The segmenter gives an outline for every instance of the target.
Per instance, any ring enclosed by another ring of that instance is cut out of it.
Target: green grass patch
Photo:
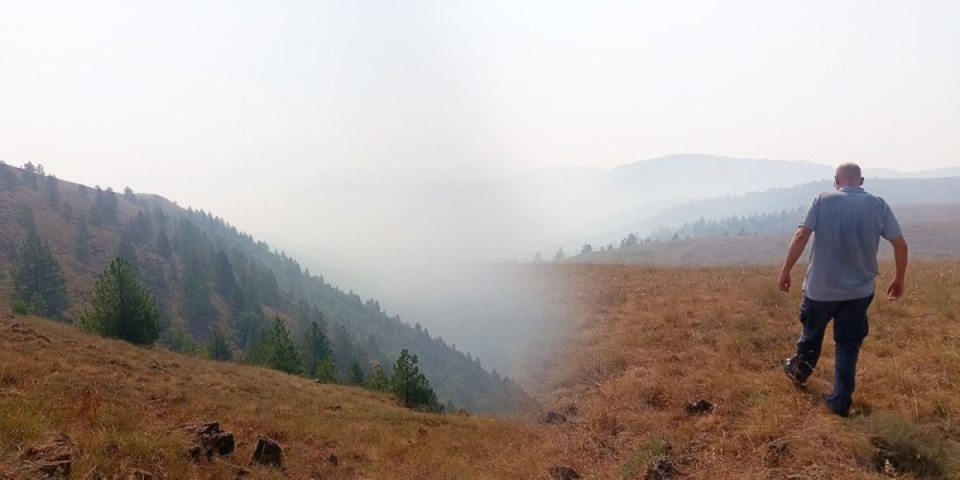
[[[624,464],[620,470],[620,478],[627,479],[635,478],[639,472],[643,471],[650,465],[658,461],[666,458],[670,449],[669,443],[662,437],[648,439]]]
[[[890,475],[900,475],[911,474],[919,478],[955,478],[960,472],[960,450],[956,444],[892,412],[873,412],[872,415],[860,417],[853,421],[854,425],[863,431],[868,441],[858,449],[857,453],[862,462],[878,472]]]

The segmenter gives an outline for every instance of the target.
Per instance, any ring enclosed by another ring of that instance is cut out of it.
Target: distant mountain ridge
[[[667,156],[620,165],[599,176],[581,179],[587,187],[567,185],[572,197],[567,204],[583,204],[587,213],[571,212],[570,221],[579,224],[554,237],[554,243],[540,246],[541,253],[551,253],[562,246],[568,252],[585,243],[601,246],[634,232],[642,236],[658,228],[678,225],[703,217],[709,219],[732,215],[744,215],[790,210],[807,203],[814,194],[831,188],[834,167],[813,162],[758,159],[743,159],[701,154],[680,154]],[[899,172],[887,169],[872,169],[863,164],[867,190],[872,188],[889,197],[892,203],[931,203],[959,201],[953,186],[960,168],[944,168],[919,172]],[[587,191],[591,194],[578,197],[574,194],[579,191]],[[897,183],[900,179],[914,182]]]

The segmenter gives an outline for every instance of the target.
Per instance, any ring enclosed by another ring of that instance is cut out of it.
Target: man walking
[[[832,412],[845,418],[849,413],[855,384],[856,366],[860,347],[868,332],[867,310],[874,296],[875,278],[878,274],[877,253],[881,236],[892,244],[896,268],[895,277],[886,290],[888,300],[896,300],[903,295],[908,249],[895,216],[885,201],[864,191],[860,167],[852,162],[837,166],[834,186],[836,191],[822,193],[816,197],[791,241],[778,281],[779,289],[788,293],[792,283],[790,272],[803,252],[811,234],[815,232],[810,260],[803,283],[803,300],[800,310],[800,321],[803,327],[795,355],[784,362],[784,370],[797,387],[802,387],[818,362],[827,322],[834,319],[835,369],[833,391],[825,397],[825,403]]]

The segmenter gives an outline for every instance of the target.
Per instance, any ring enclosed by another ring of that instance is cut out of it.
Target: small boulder
[[[251,465],[256,464],[271,466],[283,468],[283,454],[282,449],[278,443],[267,437],[260,435],[258,441],[253,457],[251,461]]]
[[[550,478],[554,480],[579,480],[582,478],[575,470],[570,467],[566,466],[556,466],[550,468],[549,471]]]
[[[705,414],[710,412],[714,410],[714,405],[710,402],[706,400],[698,400],[700,401],[693,402],[686,404],[685,408],[687,413],[692,415],[696,415]]]
[[[568,420],[566,416],[557,412],[549,411],[542,415],[539,419],[539,423],[553,425],[562,424],[567,422]]]
[[[225,432],[220,429],[218,422],[192,422],[181,425],[181,429],[193,436],[193,443],[188,452],[191,458],[195,461],[205,458],[209,461],[214,455],[221,456],[225,456],[231,454],[235,448],[235,440],[233,434],[229,432]]]
[[[669,480],[676,472],[675,466],[671,460],[667,458],[661,458],[648,468],[645,476],[645,480]]]
[[[49,477],[59,476],[70,477],[73,457],[78,453],[76,445],[65,435],[61,435],[53,441],[43,446],[28,448],[21,457],[25,462],[25,470],[32,470]]]

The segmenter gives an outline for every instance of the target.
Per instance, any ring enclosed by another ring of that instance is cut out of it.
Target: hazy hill
[[[556,168],[538,170],[515,176],[489,178],[445,189],[441,183],[423,186],[437,194],[435,203],[449,206],[455,210],[461,205],[471,209],[471,218],[483,226],[474,231],[471,223],[465,226],[468,232],[481,235],[488,231],[509,230],[514,234],[498,242],[482,246],[493,256],[528,260],[536,250],[549,257],[561,246],[569,253],[585,243],[602,244],[618,240],[630,232],[648,232],[664,226],[677,225],[705,216],[758,213],[795,207],[793,200],[780,202],[786,206],[763,204],[768,198],[757,196],[763,192],[808,188],[811,193],[822,185],[830,186],[835,166],[806,161],[738,158],[699,154],[677,154],[623,164],[612,169]],[[868,189],[881,184],[888,179],[937,179],[957,175],[956,169],[940,169],[921,172],[902,172],[870,168],[868,162],[863,163]],[[742,208],[730,209],[733,213],[719,213],[721,209],[713,207],[714,199],[746,197]],[[954,200],[926,197],[913,203],[949,202]],[[911,188],[911,184],[903,184],[909,192],[921,192]],[[461,244],[473,246],[476,242],[465,240]],[[810,198],[803,198],[798,204],[806,204]],[[611,232],[617,238],[604,238]]]
[[[654,265],[719,265],[778,264],[782,262],[792,233],[796,228],[799,214],[794,211],[785,224],[782,233],[763,235],[721,235],[698,238],[683,238],[650,242],[643,241],[633,246],[569,257],[563,261],[575,263],[630,263]],[[960,259],[960,251],[957,240],[960,236],[960,203],[944,204],[902,204],[894,208],[909,245],[911,259]],[[880,257],[892,259],[892,252],[887,242],[881,241]]]
[[[479,412],[509,412],[528,400],[526,394],[510,380],[482,369],[480,361],[449,346],[443,339],[432,337],[426,330],[386,315],[377,301],[346,292],[300,267],[297,261],[242,232],[208,212],[182,208],[158,196],[91,188],[58,179],[46,172],[31,172],[0,164],[0,294],[0,300],[9,306],[12,297],[10,269],[17,257],[17,251],[33,224],[43,240],[47,242],[65,274],[70,305],[63,317],[69,323],[88,307],[93,281],[115,255],[131,259],[142,282],[158,297],[163,323],[161,343],[178,350],[192,350],[191,344],[205,342],[215,326],[226,332],[235,356],[243,356],[275,316],[281,318],[298,341],[312,320],[324,325],[338,374],[346,378],[355,364],[369,376],[377,363],[390,369],[403,348],[420,357],[420,369],[427,375],[441,400]]]
[[[715,220],[733,216],[744,217],[759,214],[789,212],[807,207],[818,193],[833,190],[832,181],[818,181],[785,188],[772,188],[762,191],[708,198],[657,208],[647,206],[633,208],[604,219],[590,228],[579,231],[581,243],[591,243],[598,247],[617,242],[631,233],[636,233],[642,240],[659,228],[676,229],[689,222],[694,222],[700,219]],[[872,178],[865,180],[864,188],[872,194],[880,196],[892,205],[941,204],[960,203],[960,177],[944,177],[940,178],[898,178],[894,179]],[[596,230],[604,226],[618,225],[610,230]]]

